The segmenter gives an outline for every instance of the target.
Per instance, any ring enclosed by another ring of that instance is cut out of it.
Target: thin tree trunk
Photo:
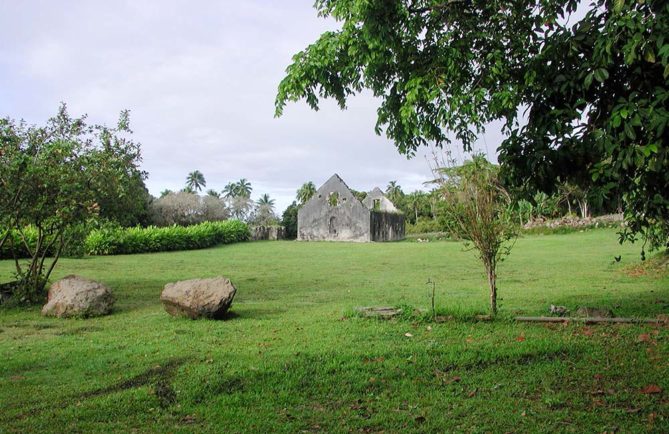
[[[8,228],[6,232],[0,241],[0,250],[1,250],[9,236],[11,232]]]
[[[49,277],[59,259],[65,244],[62,230],[53,236],[53,238],[43,250],[38,269],[39,273],[37,277],[38,283],[36,286],[36,294],[42,291],[46,285]],[[53,261],[50,265],[42,281],[40,278],[44,269],[44,264],[50,250],[52,249],[56,242],[58,242],[58,247],[54,255]]]
[[[64,247],[65,243],[62,233],[60,235],[60,240],[59,245],[52,263],[50,265],[45,275],[45,280],[44,278],[45,286],[55,266],[58,261]]]
[[[16,246],[14,241],[14,237],[13,236],[9,238],[10,242],[10,248],[12,252],[12,255],[14,259],[16,271],[18,276],[22,276],[22,271],[17,253],[16,252]]]
[[[31,262],[28,273],[28,279],[32,281],[32,285],[31,292],[30,296],[31,298],[38,293],[39,293],[40,279],[42,268],[42,264],[39,259],[40,252],[43,247],[44,241],[44,233],[42,228],[38,226],[38,235],[35,248],[34,254],[32,255]]]
[[[485,266],[487,273],[488,280],[490,291],[490,303],[491,313],[494,317],[497,313],[497,299],[496,276],[494,260],[490,263],[486,263]]]

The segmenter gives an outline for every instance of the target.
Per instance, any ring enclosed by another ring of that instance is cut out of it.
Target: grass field
[[[0,309],[0,432],[547,432],[669,432],[669,330],[665,327],[630,325],[605,326],[514,324],[513,314],[546,314],[549,304],[609,307],[619,316],[653,317],[669,312],[669,274],[639,264],[640,245],[618,245],[614,230],[596,230],[565,235],[533,236],[520,239],[499,270],[500,317],[492,323],[471,321],[473,314],[486,312],[488,299],[483,273],[473,253],[452,242],[364,244],[278,242],[244,243],[197,251],[63,260],[57,267],[56,278],[73,273],[104,282],[115,290],[117,307],[111,316],[86,320],[65,320],[40,317],[39,309]],[[172,281],[218,275],[229,277],[239,289],[229,318],[224,321],[194,321],[169,317],[158,302],[163,284]],[[408,319],[381,321],[349,315],[354,306],[399,305],[429,308],[428,277],[437,282],[437,307],[455,319],[437,324]],[[9,280],[12,263],[0,261],[0,281]]]

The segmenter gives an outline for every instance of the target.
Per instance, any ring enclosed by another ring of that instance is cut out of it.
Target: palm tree
[[[228,182],[222,191],[222,195],[226,198],[231,198],[236,196],[237,190],[237,184],[232,182]]]
[[[414,224],[417,220],[419,215],[419,211],[422,205],[426,200],[426,194],[420,191],[416,191],[407,195],[408,201],[407,205],[408,205],[412,213],[412,217],[414,217]]]
[[[210,189],[205,193],[209,196],[217,198],[220,198],[220,194],[216,191],[212,189]]]
[[[386,192],[385,192],[387,196],[392,202],[396,202],[396,201],[403,193],[401,188],[397,183],[397,181],[393,180],[394,181],[390,181],[386,188]]]
[[[171,191],[173,190],[168,189],[164,189],[164,190],[160,192],[160,198],[164,197],[174,192]]]
[[[236,191],[237,195],[249,198],[251,194],[252,190],[251,183],[244,178],[242,178],[237,182],[236,187]]]
[[[257,205],[262,207],[263,206],[273,210],[274,208],[275,200],[270,198],[268,194],[263,194],[256,202]]]
[[[297,198],[300,204],[305,204],[316,192],[316,185],[310,181],[303,184],[297,191]]]
[[[191,190],[196,191],[201,191],[202,187],[206,187],[206,182],[203,174],[198,170],[196,170],[188,174],[186,181],[186,186],[190,188]]]
[[[274,199],[271,199],[268,194],[264,194],[256,201],[255,218],[254,216],[255,223],[263,226],[272,224],[277,219],[274,213]]]

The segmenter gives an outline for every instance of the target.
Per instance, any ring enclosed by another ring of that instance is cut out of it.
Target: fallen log
[[[617,318],[595,317],[521,317],[515,317],[515,320],[519,322],[539,322],[560,323],[564,323],[572,321],[575,322],[582,322],[587,324],[604,323],[634,323],[657,324],[666,324],[667,322],[659,319],[637,318]]]

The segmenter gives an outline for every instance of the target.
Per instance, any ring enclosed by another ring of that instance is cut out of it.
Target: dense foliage
[[[199,249],[224,244],[246,241],[249,237],[249,230],[247,225],[237,220],[229,220],[221,222],[207,222],[186,227],[181,226],[136,228],[109,227],[93,230],[88,236],[85,243],[86,253],[93,255],[110,255]]]
[[[123,209],[134,208],[138,200],[135,194],[145,175],[137,168],[141,159],[139,145],[125,136],[130,133],[128,112],[122,112],[116,128],[97,125],[87,125],[85,117],[71,118],[63,104],[57,114],[42,127],[25,125],[6,118],[0,120],[0,225],[4,230],[0,239],[0,251],[7,244],[15,260],[17,282],[15,296],[19,302],[34,302],[43,299],[45,285],[63,250],[81,235],[83,226],[100,217],[101,205],[116,201],[114,208],[105,207],[110,216]],[[28,261],[19,261],[22,252],[27,254]]]
[[[297,239],[298,223],[298,217],[299,205],[294,200],[284,211],[282,215],[281,225],[285,228],[285,239]]]
[[[343,109],[349,96],[369,88],[381,101],[375,130],[393,139],[400,153],[413,155],[419,146],[434,143],[440,147],[455,138],[467,151],[487,123],[502,119],[506,138],[499,148],[503,178],[521,193],[541,191],[550,194],[567,181],[587,192],[595,188],[609,201],[620,195],[629,229],[625,240],[640,234],[655,247],[667,246],[669,238],[669,171],[667,89],[669,66],[669,3],[663,0],[629,1],[595,0],[585,7],[587,13],[579,20],[575,15],[579,0],[460,1],[453,0],[317,0],[318,14],[341,21],[341,30],[327,32],[295,57],[278,89],[275,112],[280,116],[287,102],[302,99],[317,110],[320,98],[334,98]]]

